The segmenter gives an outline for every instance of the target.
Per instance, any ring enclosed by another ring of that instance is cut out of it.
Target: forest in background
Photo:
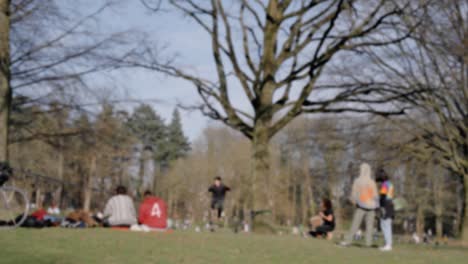
[[[209,126],[191,145],[184,135],[178,110],[174,111],[173,118],[167,125],[150,105],[142,104],[129,113],[105,104],[97,115],[83,114],[76,115],[52,105],[46,110],[40,107],[19,108],[13,112],[13,120],[26,120],[33,110],[39,115],[27,127],[21,126],[13,133],[15,140],[11,147],[11,160],[16,168],[28,168],[19,172],[15,182],[35,194],[32,203],[47,206],[52,202],[59,203],[62,208],[84,208],[100,211],[118,184],[129,186],[132,195],[137,202],[144,190],[149,189],[167,201],[171,218],[182,222],[187,219],[194,223],[203,224],[207,219],[210,197],[207,190],[214,177],[219,176],[233,189],[228,195],[226,210],[230,222],[246,220],[252,209],[249,199],[251,164],[251,150],[249,141],[232,129],[220,126]],[[345,117],[324,116],[315,118],[303,117],[296,120],[275,137],[270,147],[273,154],[271,158],[272,173],[270,185],[263,186],[273,204],[272,214],[276,225],[287,226],[306,226],[309,218],[317,213],[319,202],[324,197],[330,197],[333,202],[339,229],[351,218],[353,208],[348,199],[353,179],[357,176],[360,163],[367,162],[375,169],[383,168],[389,173],[395,185],[396,196],[408,201],[409,206],[398,213],[395,227],[398,232],[409,234],[415,232],[422,234],[430,229],[439,237],[458,235],[462,209],[462,188],[447,170],[437,163],[437,157],[427,158],[414,155],[413,150],[417,144],[402,128],[395,128],[394,122],[404,123],[403,118],[389,119],[367,116],[349,116]],[[151,186],[144,185],[145,165],[148,159],[155,165],[151,171],[153,180]],[[39,137],[49,135],[51,131],[62,136]]]
[[[399,234],[411,234],[415,232],[421,235],[429,230],[440,237],[458,235],[463,205],[462,188],[448,171],[436,162],[437,158],[426,159],[415,156],[412,151],[411,137],[402,130],[394,128],[393,121],[380,118],[350,116],[343,118],[326,116],[319,118],[299,118],[275,137],[270,147],[272,152],[270,184],[260,183],[274,205],[272,212],[276,224],[287,226],[306,226],[309,218],[317,213],[320,201],[324,196],[332,199],[339,229],[346,227],[352,215],[353,207],[349,201],[352,181],[357,177],[360,163],[365,162],[372,164],[373,169],[384,168],[391,177],[396,189],[396,196],[408,201],[409,206],[397,214],[395,228]],[[187,218],[197,222],[202,222],[207,219],[209,199],[207,187],[216,175],[221,176],[227,185],[233,189],[228,196],[226,210],[232,219],[244,219],[250,213],[249,190],[252,180],[249,176],[251,172],[250,143],[238,133],[228,128],[216,127],[209,127],[197,141],[193,143],[193,149],[189,156],[176,162],[161,182],[159,191],[168,201],[171,214],[175,218],[183,219]]]
[[[330,196],[335,203],[339,225],[349,218],[348,189],[360,162],[367,161],[375,168],[384,167],[394,179],[397,194],[410,202],[408,208],[398,216],[397,224],[421,233],[429,227],[439,235],[461,235],[468,240],[467,194],[468,186],[468,87],[466,2],[445,0],[407,1],[403,0],[359,1],[323,1],[320,6],[313,1],[257,1],[254,7],[244,0],[228,10],[220,1],[166,1],[170,7],[193,20],[210,35],[216,73],[208,80],[175,63],[170,54],[161,58],[158,47],[137,30],[101,32],[102,13],[114,7],[114,1],[101,1],[96,10],[76,12],[79,1],[70,1],[68,7],[54,0],[0,0],[0,160],[9,160],[17,173],[13,184],[21,185],[34,194],[36,203],[54,199],[66,207],[99,208],[117,184],[130,185],[136,200],[145,188],[151,188],[168,201],[172,218],[203,221],[208,199],[206,188],[214,176],[219,175],[234,188],[227,206],[230,216],[241,218],[252,209],[271,209],[274,224],[299,225],[315,212],[319,197]],[[190,82],[199,93],[201,103],[183,109],[197,110],[227,127],[209,127],[190,147],[184,135],[177,111],[169,124],[165,123],[151,107],[143,104],[130,111],[120,104],[136,102],[128,98],[115,101],[101,98],[111,98],[114,83],[96,84],[97,77],[132,68],[139,68]],[[243,111],[229,98],[229,91],[240,87],[249,100],[253,111]],[[152,184],[144,186],[148,160],[154,162]],[[146,6],[149,11],[160,12],[159,6]]]

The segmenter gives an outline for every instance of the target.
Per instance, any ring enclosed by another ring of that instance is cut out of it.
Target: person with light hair
[[[354,235],[358,230],[364,218],[365,218],[366,226],[365,243],[369,248],[372,244],[372,236],[374,225],[375,212],[379,205],[379,196],[376,183],[372,178],[372,174],[370,165],[364,162],[360,167],[360,176],[353,182],[352,191],[350,199],[352,203],[356,206],[350,231],[348,233],[345,237],[345,240],[339,244],[343,246],[347,246],[351,244]]]

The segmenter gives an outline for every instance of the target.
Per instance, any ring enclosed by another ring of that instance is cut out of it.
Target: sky
[[[215,74],[210,52],[210,41],[207,34],[192,21],[175,12],[151,13],[138,0],[124,1],[116,7],[105,13],[103,21],[107,22],[100,27],[116,31],[132,28],[144,31],[150,39],[159,45],[165,46],[165,55],[177,55],[178,64],[186,68],[194,69],[208,75]],[[156,100],[149,102],[160,115],[169,123],[172,113],[178,103],[190,105],[201,101],[192,85],[185,81],[142,69],[132,69],[124,72],[119,71],[114,77],[117,85],[125,91],[131,99]],[[213,122],[198,112],[181,110],[183,126],[186,134],[192,141],[196,139],[207,125]],[[233,100],[239,99],[234,96]]]
[[[191,19],[174,10],[155,13],[150,11],[138,0],[115,0],[120,1],[118,5],[105,13],[99,24],[103,31],[122,31],[134,28],[147,34],[150,41],[154,41],[158,45],[165,47],[162,55],[177,56],[177,65],[192,73],[198,73],[205,78],[216,81],[216,71],[212,57],[210,36],[198,25]],[[151,105],[168,123],[174,109],[178,104],[189,105],[199,104],[201,100],[192,84],[186,81],[141,69],[132,69],[124,72],[120,71],[115,79],[119,87],[124,89],[131,99],[158,100]],[[187,136],[193,141],[202,134],[204,128],[211,124],[223,124],[218,121],[214,121],[204,116],[199,112],[182,110],[181,114],[184,130]],[[232,77],[228,77],[230,99],[235,107],[247,113],[252,113],[253,109],[237,80]],[[292,97],[299,93],[293,87]],[[91,0],[80,0],[85,1],[96,4]]]
[[[216,81],[216,73],[211,52],[211,41],[209,35],[195,22],[174,10],[154,13],[145,7],[140,0],[113,0],[120,3],[105,12],[98,24],[104,32],[116,32],[134,29],[145,32],[149,41],[156,42],[155,46],[164,46],[163,56],[177,56],[177,66],[192,73],[195,72],[206,78]],[[186,81],[163,75],[154,71],[133,68],[124,71],[120,70],[113,76],[115,87],[125,90],[125,98],[144,100],[148,100],[157,112],[169,123],[172,113],[178,104],[187,105],[199,104],[201,100],[192,84]],[[222,124],[209,119],[198,112],[181,111],[184,132],[193,141],[202,134],[204,128],[211,124]],[[253,111],[239,84],[232,78],[228,80],[230,100],[235,107],[248,113]],[[78,0],[89,4],[79,5],[86,13],[99,5],[96,0]],[[329,97],[335,93],[326,91],[322,93],[318,90],[314,98]],[[291,100],[299,96],[300,83],[299,86],[294,85],[291,94]],[[130,104],[125,107],[129,109],[136,104]],[[328,78],[328,82],[333,82],[333,78]],[[159,0],[146,0],[150,2]]]

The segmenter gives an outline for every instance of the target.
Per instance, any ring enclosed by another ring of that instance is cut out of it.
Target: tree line
[[[95,98],[97,89],[91,77],[122,69],[141,69],[188,81],[196,90],[201,100],[199,104],[185,105],[186,109],[195,110],[241,133],[251,148],[241,166],[250,168],[243,184],[242,204],[255,210],[263,209],[276,210],[277,168],[271,159],[277,154],[272,146],[290,124],[306,113],[321,118],[324,113],[342,116],[346,113],[367,114],[383,117],[390,128],[407,140],[394,160],[404,164],[409,160],[418,160],[427,165],[413,169],[414,180],[410,186],[423,185],[434,196],[421,202],[429,206],[415,210],[425,216],[438,188],[448,182],[460,188],[456,193],[456,225],[465,240],[468,236],[468,143],[467,130],[468,124],[467,3],[461,0],[425,0],[421,1],[399,0],[348,0],[304,1],[278,0],[243,1],[200,0],[138,1],[149,10],[156,13],[170,9],[190,19],[209,36],[213,71],[208,77],[198,73],[169,54],[161,53],[158,46],[136,30],[101,32],[98,28],[103,16],[117,2],[102,0],[89,12],[75,12],[82,3],[78,1],[34,0],[0,0],[0,160],[11,160],[9,152],[19,141],[39,139],[60,146],[68,142],[65,138],[82,134],[68,128],[70,120],[77,120],[76,113],[62,122],[49,121],[57,130],[30,129],[27,125],[36,124],[55,109],[64,114],[69,109],[82,113],[87,111],[83,99]],[[146,124],[134,124],[131,129],[141,142],[152,142],[151,149],[159,151],[144,156],[156,155],[163,171],[173,173],[170,162],[182,156],[174,148],[154,141],[164,133],[148,121],[153,132],[145,135]],[[304,171],[308,171],[316,158],[327,168],[330,186],[324,189],[330,194],[340,170],[336,159],[350,157],[339,151],[321,160],[314,151],[308,161],[304,156]],[[232,90],[240,90],[249,103],[245,109],[232,97]],[[91,137],[92,147],[119,151]],[[291,157],[297,157],[294,149],[283,147],[279,152],[291,151],[284,164],[292,163]],[[337,150],[350,142],[329,138]],[[95,171],[98,163],[92,158],[83,171]],[[295,187],[294,197],[304,199],[302,187]],[[15,109],[22,109],[24,116],[15,120]],[[316,133],[331,129],[328,124],[316,129]],[[312,149],[329,148],[314,141]],[[441,173],[421,172],[432,166]],[[83,119],[83,126],[98,119]],[[437,205],[437,212],[444,211],[444,203]],[[83,145],[80,154],[91,150]],[[57,161],[62,164],[66,158],[58,156]],[[441,192],[440,201],[444,201],[445,193]],[[99,134],[108,130],[103,125]],[[23,125],[23,130],[11,128]]]
[[[411,234],[416,233],[421,236],[430,229],[438,237],[459,235],[462,223],[463,205],[462,187],[450,171],[436,161],[438,157],[424,158],[413,155],[412,150],[411,136],[398,129],[394,128],[392,123],[382,118],[367,118],[352,116],[344,118],[322,116],[315,118],[299,118],[289,125],[274,138],[270,148],[272,155],[270,162],[271,167],[270,184],[261,183],[261,189],[268,197],[274,226],[307,226],[309,218],[317,213],[321,199],[325,197],[332,199],[338,228],[344,228],[352,217],[352,206],[349,200],[352,182],[359,173],[359,165],[363,162],[369,162],[375,170],[383,168],[390,174],[396,190],[396,197],[405,199],[408,203],[407,207],[397,213],[395,228],[399,234]],[[184,159],[177,161],[161,183],[161,194],[167,199],[172,217],[176,219],[189,219],[197,223],[205,222],[208,212],[209,198],[207,187],[215,176],[219,176],[233,189],[227,200],[226,211],[230,221],[249,221],[250,213],[252,209],[250,187],[252,183],[251,172],[251,152],[250,143],[237,132],[226,127],[212,126],[206,129],[201,137],[194,142],[192,152]]]
[[[183,131],[179,111],[174,109],[172,120],[167,124],[150,105],[142,104],[136,107],[130,113],[110,104],[103,103],[95,113],[84,113],[58,107],[58,103],[53,103],[48,106],[38,105],[23,106],[12,111],[12,136],[10,150],[10,161],[18,168],[24,168],[29,171],[18,171],[19,175],[24,174],[23,183],[30,192],[36,193],[33,203],[46,205],[55,202],[64,207],[97,209],[117,185],[132,186],[134,196],[139,197],[147,189],[154,191],[157,187],[158,181],[173,162],[186,156],[190,149],[190,144]],[[48,176],[48,178],[35,180],[34,175]],[[32,120],[31,112],[37,112]],[[50,178],[58,181],[50,182]]]

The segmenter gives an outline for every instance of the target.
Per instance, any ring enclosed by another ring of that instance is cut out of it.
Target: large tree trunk
[[[468,176],[466,173],[463,177],[464,179],[464,183],[463,194],[464,198],[463,211],[463,217],[462,222],[463,220],[462,229],[462,240],[466,243],[468,244],[468,207],[467,209],[468,201],[468,193],[467,195],[468,187]]]
[[[251,208],[253,212],[256,212],[265,210],[269,210],[270,212],[261,213],[252,216],[256,219],[251,219],[252,221],[251,225],[253,230],[256,231],[256,223],[267,224],[271,224],[272,217],[271,213],[274,206],[270,182],[270,159],[269,140],[270,140],[267,126],[257,125],[252,142],[252,157],[253,165],[252,172],[251,203],[252,207]]]
[[[444,201],[444,193],[446,190],[446,186],[443,182],[443,179],[440,174],[434,171],[435,167],[433,166],[427,166],[428,170],[427,173],[432,176],[431,180],[432,184],[432,192],[434,203],[433,209],[435,217],[435,233],[438,240],[441,240],[443,236],[443,220],[444,202],[446,202],[446,198]],[[433,171],[431,174],[431,170]]]
[[[12,94],[10,84],[10,50],[9,46],[10,18],[9,8],[10,4],[10,0],[0,0],[0,161],[8,161],[8,140],[9,120]]]
[[[442,215],[438,214],[436,216],[436,238],[440,240],[443,236],[443,219]]]
[[[420,206],[417,207],[416,220],[416,232],[421,238],[424,234],[425,230],[424,231],[425,225],[424,212],[422,207]]]
[[[139,195],[141,195],[144,190],[143,189],[144,185],[143,187],[145,172],[145,163],[144,154],[144,150],[142,150],[140,154],[141,155],[139,161],[139,171],[138,180],[139,178],[138,186],[136,186],[137,190],[136,190]]]
[[[92,185],[93,181],[92,180],[94,176],[96,169],[96,157],[93,157],[91,161],[90,168],[90,169],[86,176],[83,193],[84,194],[83,201],[83,210],[86,211],[90,211],[91,207],[92,191]]]
[[[310,172],[308,164],[305,168],[306,172],[306,185],[308,197],[307,204],[307,212],[308,212],[307,216],[305,220],[306,221],[306,225],[308,225],[309,221],[309,217],[315,214],[316,208],[314,198],[314,193],[312,185],[313,185],[312,179],[312,175],[310,175]]]
[[[267,195],[270,188],[270,174],[270,157],[269,142],[268,131],[266,127],[263,129],[259,129],[256,133],[252,142],[253,164],[253,169],[252,200],[253,210],[263,210],[269,208],[272,202]]]
[[[434,204],[435,222],[436,236],[438,240],[442,239],[443,235],[443,206],[444,208],[443,201],[443,191],[445,190],[435,187],[434,188],[434,198],[435,206]],[[440,185],[440,182],[434,182],[438,185]]]
[[[60,139],[60,144],[58,160],[58,166],[57,170],[58,178],[60,181],[59,186],[56,191],[54,197],[55,203],[58,207],[62,207],[62,198],[65,184],[64,183],[64,156],[63,143],[63,139]]]
[[[89,185],[87,182],[83,192],[83,200],[84,198],[83,205],[83,210],[86,211],[90,211],[91,206],[92,190],[89,186]],[[89,182],[89,179],[88,180]]]
[[[36,208],[38,208],[39,209],[43,207],[43,201],[42,196],[43,198],[42,190],[43,189],[38,186],[37,185],[36,191],[36,195],[35,200]]]

